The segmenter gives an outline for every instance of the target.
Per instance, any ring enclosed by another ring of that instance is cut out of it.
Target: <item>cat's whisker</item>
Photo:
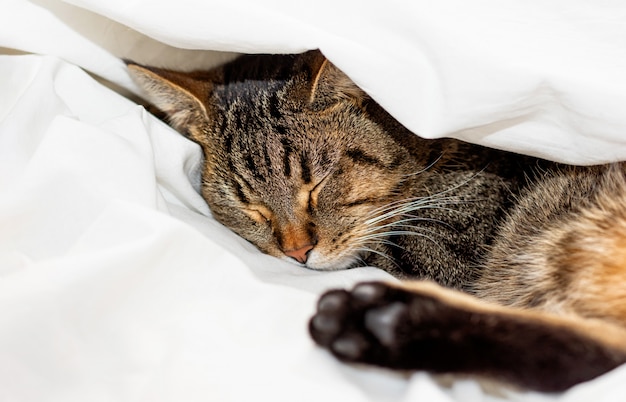
[[[357,266],[362,266],[360,267],[366,266],[368,265],[364,259],[364,258],[360,256],[356,256],[354,257],[357,263]]]
[[[409,173],[402,176],[404,177],[413,177],[422,174],[427,171],[429,170],[441,160],[444,155],[443,152],[438,158],[428,165],[422,169],[412,173]]]
[[[413,204],[417,205],[426,204],[434,200],[439,201],[447,201],[451,200],[456,201],[459,199],[456,197],[441,197],[437,194],[429,196],[422,196],[403,199],[392,202],[379,207],[372,210],[369,214],[374,214],[381,213],[398,208],[398,206]]]
[[[384,237],[379,238],[375,236],[370,236],[372,237],[362,237],[358,239],[359,241],[364,242],[368,242],[374,239],[379,244],[388,245],[386,246],[401,248],[400,246]]]
[[[362,243],[368,240],[368,236],[371,236],[378,233],[367,228],[366,229],[362,229],[354,233],[353,238],[353,242],[356,244]],[[390,245],[395,243],[385,238],[385,236],[381,236],[377,239],[378,243]]]
[[[439,247],[443,249],[437,241],[433,238],[422,233],[416,232],[414,231],[399,230],[393,231],[383,232],[379,234],[368,235],[363,237],[363,240],[371,240],[393,236],[415,236],[424,238],[429,240],[435,244]]]
[[[396,203],[396,205],[388,206],[387,208],[380,210],[375,210],[370,213],[373,217],[369,219],[386,219],[386,217],[393,216],[398,214],[404,212],[432,207],[438,205],[433,203],[428,204],[427,200],[419,199],[420,200],[408,201],[404,201]]]
[[[396,210],[394,215],[404,215],[412,212],[421,210],[430,209],[444,210],[448,212],[458,212],[458,210],[448,208],[444,208],[449,205],[454,205],[458,202],[440,202],[442,203],[437,203],[421,205],[416,205],[410,204]]]
[[[449,226],[444,222],[433,219],[415,217],[411,217],[398,221],[378,226],[370,226],[363,229],[355,235],[357,240],[361,242],[368,242],[375,241],[381,244],[385,244],[390,246],[399,247],[398,245],[388,240],[391,236],[419,236],[427,239],[440,247],[439,243],[431,236],[439,236],[439,233],[433,230],[415,225],[407,224],[414,221],[433,222]]]
[[[431,230],[420,226],[411,224],[411,222],[423,222],[440,224],[448,227],[453,228],[448,224],[440,220],[429,218],[416,217],[412,217],[392,222],[382,225],[369,227],[361,231],[365,234],[376,233],[388,228],[398,227],[402,227],[412,229],[417,229],[431,231]],[[435,233],[434,231],[431,232]]]
[[[395,266],[400,268],[396,260],[381,251],[377,249],[376,245],[384,245],[391,247],[399,248],[406,251],[405,249],[387,238],[390,236],[382,236],[378,238],[373,237],[369,238],[359,233],[358,233],[353,236],[354,241],[352,250],[357,252],[361,252],[372,253],[380,256],[384,258],[390,262]],[[365,264],[365,261],[362,262]]]
[[[374,216],[364,222],[369,225],[370,225],[396,217],[402,215],[406,215],[412,212],[428,209],[436,209],[445,211],[450,212],[457,212],[461,213],[461,211],[443,207],[450,205],[455,205],[459,202],[451,201],[449,202],[445,202],[428,204],[424,203],[415,203],[411,202],[403,205],[397,208],[384,213],[380,215]]]
[[[394,209],[397,205],[401,205],[413,203],[426,203],[434,201],[440,201],[453,200],[458,201],[458,197],[454,196],[444,196],[444,194],[457,188],[456,186],[448,189],[438,193],[426,196],[419,196],[407,198],[395,201],[381,206],[371,211],[375,213],[388,210],[390,209]]]
[[[396,232],[399,230],[404,231],[426,233],[441,237],[441,234],[433,230],[427,228],[410,225],[394,225],[387,228],[395,228],[398,230],[391,230],[377,231],[373,230],[365,232],[363,236],[388,236],[389,233]],[[383,229],[388,229],[386,228],[380,228]]]
[[[376,241],[377,246],[378,245],[385,245],[391,248],[399,249],[403,251],[407,252],[407,249],[392,241],[390,241],[386,239],[368,239],[367,242],[372,242],[372,240]]]
[[[412,197],[398,200],[388,203],[374,209],[372,212],[377,212],[383,210],[391,209],[395,207],[396,205],[401,204],[408,202],[412,202],[422,200],[427,200],[432,199],[432,196],[415,196],[417,197]]]
[[[400,267],[396,261],[391,257],[386,254],[374,249],[364,246],[360,246],[362,247],[355,248],[355,251],[360,251],[368,253],[372,253],[380,256],[384,258],[390,262],[398,268],[400,268]]]

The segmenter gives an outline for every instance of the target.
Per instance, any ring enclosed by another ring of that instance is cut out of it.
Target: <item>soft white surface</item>
[[[197,193],[199,149],[126,99],[88,77],[76,64],[133,91],[118,56],[175,67],[208,66],[230,57],[221,53],[183,50],[161,44],[104,17],[110,17],[172,45],[232,51],[293,51],[319,47],[398,117],[424,135],[435,136],[491,123],[486,129],[472,132],[477,140],[578,161],[624,158],[626,25],[626,7],[616,2],[500,2],[424,1],[353,3],[266,1],[80,1],[94,13],[57,1],[4,0],[0,5],[0,47],[53,56],[0,56],[0,401],[430,401],[493,401],[501,398],[484,393],[474,381],[457,381],[452,388],[441,387],[422,372],[405,379],[389,372],[344,366],[311,344],[305,328],[318,294],[324,289],[387,275],[372,268],[321,274],[302,270],[263,255],[210,219],[206,205]],[[524,401],[625,401],[626,367],[558,396],[510,392],[508,399]],[[531,120],[519,119],[532,109]]]
[[[204,67],[225,59],[220,53],[179,49],[205,49],[242,52],[287,52],[319,48],[404,124],[424,137],[454,136],[489,145],[565,161],[587,164],[626,158],[626,115],[622,107],[626,102],[626,6],[622,0],[471,0],[396,0],[392,1],[328,0],[297,2],[286,0],[67,0],[3,0],[0,11],[0,45],[30,52],[56,55],[125,87],[133,88],[118,57],[128,57],[141,62],[174,67]],[[142,36],[128,27],[149,35]]]

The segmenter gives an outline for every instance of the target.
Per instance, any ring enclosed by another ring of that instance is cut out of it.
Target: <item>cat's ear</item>
[[[313,109],[325,109],[343,100],[349,100],[360,106],[368,99],[367,94],[356,85],[349,77],[333,64],[319,51],[314,51],[310,53],[309,64],[312,70],[312,80],[310,92],[309,103]]]
[[[193,135],[190,131],[201,126],[206,123],[209,117],[205,102],[208,98],[213,86],[210,81],[200,79],[197,74],[180,72],[144,66],[128,61],[126,62],[129,72],[134,81],[143,89],[148,101],[165,114],[170,124],[179,131]]]

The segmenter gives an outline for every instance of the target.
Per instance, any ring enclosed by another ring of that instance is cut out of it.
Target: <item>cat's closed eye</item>
[[[308,193],[308,208],[309,212],[313,212],[314,209],[317,208],[318,202],[319,194],[331,175],[327,175],[312,188]]]
[[[243,212],[256,222],[266,224],[271,222],[273,214],[269,209],[264,206],[260,205],[252,205],[242,209]]]

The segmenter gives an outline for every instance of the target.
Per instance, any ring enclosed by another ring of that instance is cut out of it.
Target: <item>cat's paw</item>
[[[576,321],[565,320],[546,314],[512,309],[488,304],[472,297],[426,282],[417,281],[394,285],[376,282],[359,284],[351,291],[333,290],[320,297],[317,311],[310,321],[309,327],[313,340],[345,362],[372,364],[393,369],[470,374],[474,374],[537,390],[552,392],[564,390],[579,382],[589,380],[625,362],[626,353],[583,331]]]
[[[398,369],[414,369],[429,365],[428,361],[432,359],[433,343],[439,343],[447,337],[442,331],[446,326],[442,324],[442,318],[449,315],[450,307],[431,295],[411,291],[380,282],[360,283],[350,291],[342,290],[331,290],[319,299],[317,312],[311,320],[309,327],[313,339],[321,346],[326,348],[343,361],[373,364]]]

